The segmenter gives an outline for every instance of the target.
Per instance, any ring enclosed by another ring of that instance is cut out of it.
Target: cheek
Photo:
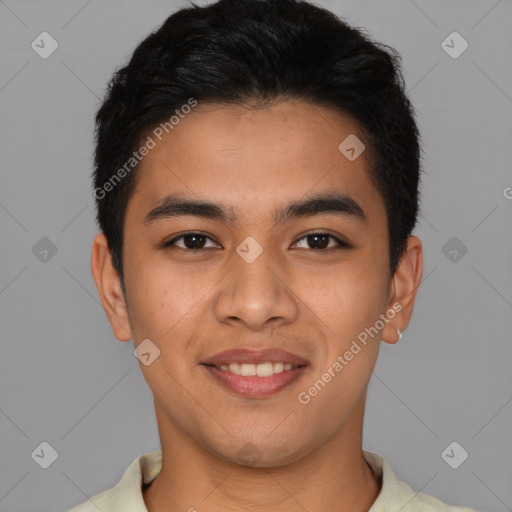
[[[309,279],[304,283],[303,290],[307,293],[309,306],[324,323],[323,330],[327,329],[330,334],[344,339],[356,335],[358,331],[367,327],[369,323],[373,324],[378,317],[386,303],[387,286],[384,272],[375,265],[370,264],[367,258],[355,258],[336,268],[332,267],[325,275],[317,274],[314,279]]]
[[[173,347],[172,352],[186,350],[187,340],[191,334],[197,331],[201,321],[206,319],[216,290],[214,286],[219,277],[207,271],[198,272],[196,268],[169,264],[148,254],[136,261],[134,257],[131,274],[127,276],[127,288],[131,327],[134,333],[139,339],[150,338],[159,346],[167,349],[171,343]]]
[[[308,301],[321,321],[317,323],[319,329],[324,336],[324,349],[304,386],[301,404],[307,403],[306,408],[314,417],[322,417],[324,422],[321,428],[329,433],[343,422],[363,396],[377,359],[380,345],[380,334],[370,329],[376,322],[385,307],[386,284],[381,273],[371,267],[365,272],[365,261],[361,258],[360,262],[353,262],[331,273],[328,279],[316,278],[316,285],[309,283],[308,292]]]

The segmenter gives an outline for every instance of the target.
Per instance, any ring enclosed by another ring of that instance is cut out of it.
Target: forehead
[[[128,210],[147,210],[155,207],[165,195],[177,193],[187,197],[210,198],[223,203],[235,218],[249,220],[266,209],[269,203],[277,204],[301,198],[314,193],[337,191],[353,197],[364,209],[380,214],[384,212],[383,202],[368,173],[369,153],[367,146],[354,160],[354,151],[345,152],[353,146],[358,153],[363,148],[364,136],[358,124],[349,117],[327,108],[300,101],[287,101],[258,109],[249,109],[241,106],[210,104],[200,104],[160,136],[160,140],[150,133],[156,144],[143,159],[137,172],[137,182]]]

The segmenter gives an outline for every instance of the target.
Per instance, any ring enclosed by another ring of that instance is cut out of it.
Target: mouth
[[[238,395],[250,398],[261,398],[268,397],[277,393],[297,380],[304,372],[309,365],[307,361],[297,355],[278,349],[254,350],[236,349],[219,353],[201,364],[216,381],[226,388]]]

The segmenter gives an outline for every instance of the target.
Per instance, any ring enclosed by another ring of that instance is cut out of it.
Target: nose
[[[291,274],[271,256],[270,251],[264,249],[255,260],[245,259],[235,252],[232,257],[232,269],[223,280],[215,301],[215,313],[219,322],[236,324],[241,323],[247,328],[254,331],[289,323],[295,321],[298,315],[298,306],[294,290]]]

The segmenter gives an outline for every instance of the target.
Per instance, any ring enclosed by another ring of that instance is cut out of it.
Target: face
[[[344,434],[354,415],[360,412],[382,338],[395,339],[402,306],[397,307],[397,283],[389,273],[388,232],[384,201],[368,176],[368,150],[355,159],[348,159],[338,147],[350,134],[364,140],[356,122],[333,111],[298,101],[287,101],[259,110],[223,105],[199,105],[153,148],[141,163],[135,189],[126,210],[123,253],[126,296],[115,304],[102,296],[116,336],[123,341],[133,338],[136,347],[144,340],[151,340],[150,352],[161,351],[151,364],[139,364],[154,397],[160,431],[174,432],[224,459],[268,467],[295,461],[323,445],[327,439]]]

